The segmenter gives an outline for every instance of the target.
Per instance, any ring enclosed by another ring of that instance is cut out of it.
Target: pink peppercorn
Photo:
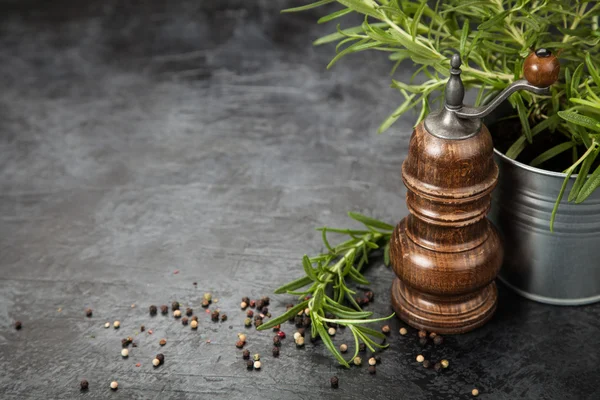
[[[285,332],[281,331],[278,331],[277,334],[280,338],[284,339],[286,336]]]

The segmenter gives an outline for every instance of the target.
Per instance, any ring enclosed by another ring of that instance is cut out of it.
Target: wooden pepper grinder
[[[464,88],[460,75],[461,58],[456,54],[451,57],[450,77],[446,86],[444,108],[431,114],[415,128],[410,141],[408,156],[402,166],[402,177],[407,190],[406,198],[409,214],[396,227],[391,238],[390,258],[396,277],[392,286],[392,304],[398,316],[413,327],[444,334],[463,333],[481,326],[491,318],[497,306],[497,290],[494,280],[501,266],[503,257],[502,243],[495,228],[486,217],[490,207],[491,193],[497,182],[498,168],[493,159],[493,145],[491,135],[481,120],[516,90],[526,90],[538,94],[549,94],[549,87],[540,88],[540,83],[549,86],[548,80],[531,81],[523,80],[515,81],[486,106],[475,108],[463,106]]]

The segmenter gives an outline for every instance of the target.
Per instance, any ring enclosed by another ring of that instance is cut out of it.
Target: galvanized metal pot
[[[498,184],[492,195],[492,207],[489,217],[503,235],[505,252],[504,263],[499,276],[501,280],[524,297],[543,303],[559,305],[581,305],[600,301],[600,190],[596,190],[586,201],[580,204],[568,203],[566,199],[576,176],[572,176],[559,209],[552,234],[549,228],[551,213],[565,175],[532,167],[510,159],[495,150],[495,158],[500,170]]]

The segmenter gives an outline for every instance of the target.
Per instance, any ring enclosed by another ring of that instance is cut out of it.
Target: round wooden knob
[[[537,87],[547,87],[553,84],[558,78],[560,68],[560,64],[557,57],[548,50],[543,48],[529,54],[524,63],[524,75],[526,80],[533,85]]]

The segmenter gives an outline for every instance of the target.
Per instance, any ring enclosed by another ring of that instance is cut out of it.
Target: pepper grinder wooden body
[[[503,250],[501,241],[495,227],[485,218],[490,208],[491,194],[498,179],[498,169],[493,159],[493,145],[491,135],[480,120],[516,90],[525,90],[539,94],[549,94],[549,88],[537,86],[525,80],[519,80],[510,85],[485,107],[474,108],[463,105],[464,89],[460,76],[460,56],[454,55],[451,60],[450,77],[446,86],[445,104],[441,110],[431,114],[415,128],[410,141],[408,156],[402,166],[402,177],[407,190],[406,200],[409,213],[395,228],[390,241],[390,260],[396,276],[392,285],[392,305],[399,317],[413,327],[443,334],[463,333],[481,326],[491,318],[497,306],[497,289],[494,281],[502,264]]]

